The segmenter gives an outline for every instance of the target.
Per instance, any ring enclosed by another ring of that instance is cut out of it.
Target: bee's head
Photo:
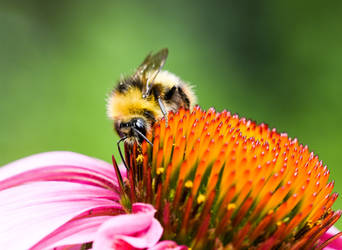
[[[141,144],[144,140],[143,136],[146,136],[147,125],[146,121],[142,118],[133,118],[128,121],[124,122],[125,121],[120,121],[114,124],[115,128],[118,133],[120,137],[125,137],[133,139],[136,139]]]

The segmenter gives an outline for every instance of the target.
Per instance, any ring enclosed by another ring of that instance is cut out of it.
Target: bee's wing
[[[143,80],[143,83],[145,83],[145,85],[143,89],[143,96],[144,98],[150,95],[150,90],[154,80],[164,65],[168,55],[168,50],[169,49],[165,48],[154,54],[155,55],[150,54],[146,57],[142,64],[139,66],[136,72],[136,75],[141,75]]]
[[[150,55],[149,53],[141,64],[137,69],[135,74],[138,75],[143,75],[148,66],[148,65],[151,60],[152,56],[151,52]]]

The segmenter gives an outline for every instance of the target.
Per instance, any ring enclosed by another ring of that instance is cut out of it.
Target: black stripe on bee
[[[176,87],[174,86],[166,92],[164,96],[164,99],[167,101],[171,99],[175,93],[176,89]]]
[[[188,109],[190,108],[190,101],[186,94],[184,92],[181,87],[177,87],[177,89],[179,93],[180,97],[181,97],[185,104],[184,106],[187,110]]]
[[[155,99],[157,100],[160,96],[163,91],[163,86],[160,84],[154,84],[151,89],[151,92]]]

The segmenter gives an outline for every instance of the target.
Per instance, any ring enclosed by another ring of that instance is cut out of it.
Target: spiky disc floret
[[[205,249],[229,247],[236,249],[292,249],[296,248],[310,249],[319,245],[319,238],[341,215],[341,211],[333,212],[331,207],[338,195],[332,192],[334,182],[328,183],[329,171],[315,155],[309,152],[308,147],[298,143],[296,139],[291,139],[285,134],[281,134],[263,124],[258,125],[254,122],[231,114],[226,111],[218,113],[212,108],[205,112],[196,106],[192,112],[182,109],[175,114],[169,113],[168,124],[163,120],[156,123],[149,138],[153,143],[153,148],[146,143],[142,143],[142,148],[126,149],[126,157],[130,167],[127,180],[123,189],[126,194],[125,204],[128,196],[132,203],[138,201],[153,204],[157,210],[157,217],[164,228],[163,238],[173,240],[180,244],[184,244],[194,249]]]

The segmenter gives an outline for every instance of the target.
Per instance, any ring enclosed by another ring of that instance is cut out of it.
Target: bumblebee
[[[168,55],[168,49],[165,48],[154,54],[149,54],[137,69],[134,74],[128,77],[121,79],[109,96],[107,106],[107,113],[109,118],[113,120],[114,124],[114,128],[117,132],[121,139],[118,142],[118,148],[122,159],[119,143],[123,141],[129,145],[136,143],[140,145],[144,139],[151,144],[145,136],[150,130],[155,122],[164,117],[167,119],[168,112],[172,111],[176,111],[181,107],[188,109],[192,109],[196,102],[196,97],[191,86],[183,81],[175,75],[165,70],[162,70]]]

